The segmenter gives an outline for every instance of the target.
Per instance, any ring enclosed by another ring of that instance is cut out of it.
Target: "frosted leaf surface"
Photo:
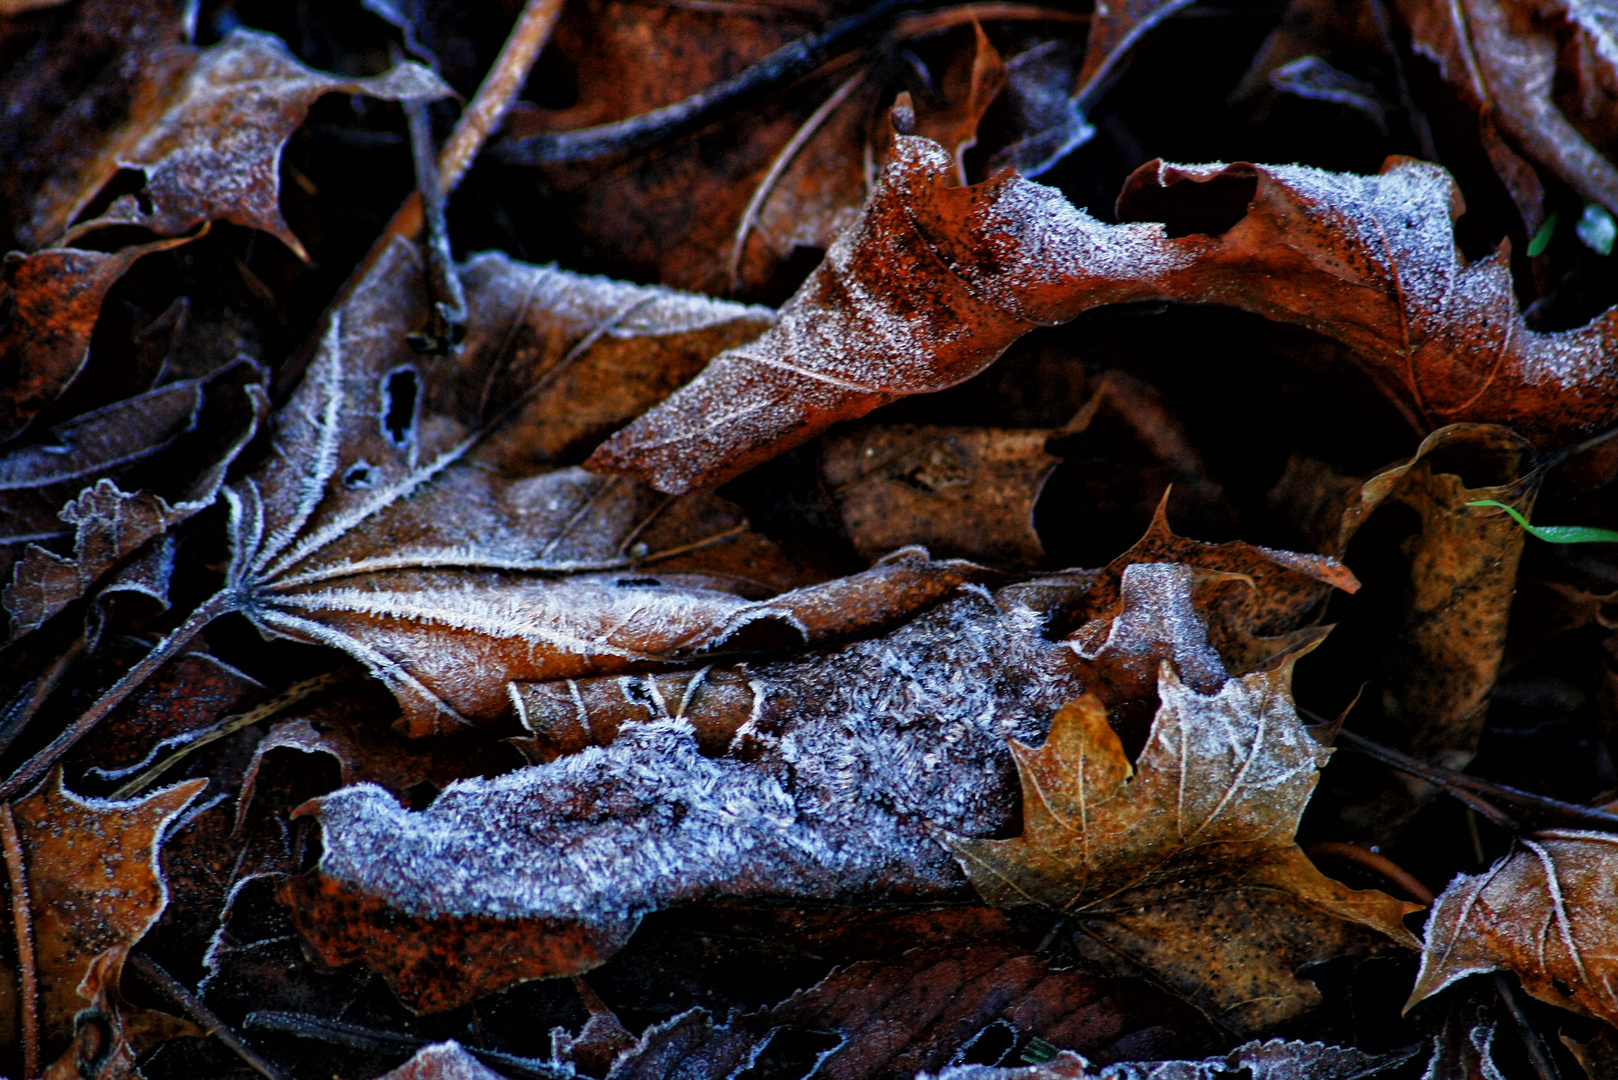
[[[1458,875],[1438,898],[1426,927],[1421,969],[1409,1003],[1420,1002],[1467,975],[1499,970],[1515,971],[1527,993],[1564,1009],[1618,1023],[1613,941],[1615,913],[1611,899],[1613,882],[1618,873],[1618,837],[1596,831],[1554,830],[1519,840],[1518,849],[1478,875]]]
[[[511,713],[506,683],[636,670],[721,649],[794,646],[890,624],[936,603],[983,571],[966,563],[936,561],[913,548],[853,577],[823,583],[751,530],[737,508],[709,494],[673,500],[628,479],[554,466],[533,476],[507,468],[523,443],[487,446],[483,434],[511,417],[525,418],[524,379],[544,390],[547,373],[574,351],[585,357],[633,315],[626,338],[651,364],[684,334],[682,349],[698,348],[713,326],[756,327],[756,312],[707,300],[482,258],[488,279],[473,274],[467,351],[478,377],[412,353],[404,337],[426,320],[419,258],[413,246],[397,240],[333,317],[298,389],[276,418],[270,452],[255,473],[230,489],[234,551],[228,581],[261,630],[345,650],[391,688],[404,710],[404,730],[420,735]],[[519,379],[493,363],[504,342],[526,338],[534,345],[518,358],[532,367]],[[554,297],[562,314],[543,307]]]
[[[311,104],[326,93],[344,92],[391,100],[434,99],[453,93],[434,73],[420,65],[405,61],[375,78],[355,79],[314,71],[298,61],[275,35],[238,28],[217,44],[201,52],[172,101],[161,111],[153,110],[149,129],[125,134],[133,144],[118,160],[119,167],[138,170],[145,175],[144,205],[132,195],[118,196],[103,216],[75,227],[73,236],[109,225],[139,225],[165,236],[185,232],[203,222],[218,220],[267,231],[305,259],[307,254],[286,223],[279,208],[279,166],[283,145],[303,120]]]
[[[1345,343],[1378,386],[1419,426],[1467,419],[1511,425],[1539,445],[1558,444],[1605,427],[1618,411],[1618,376],[1602,359],[1618,349],[1618,316],[1610,311],[1580,329],[1541,335],[1523,325],[1503,250],[1469,265],[1454,242],[1453,221],[1462,209],[1455,183],[1439,166],[1395,158],[1376,176],[1331,173],[1300,166],[1146,164],[1129,179],[1119,201],[1120,225],[1107,225],[1074,208],[1057,191],[1006,173],[972,187],[951,186],[950,156],[928,140],[902,136],[859,220],[841,235],[823,262],[782,310],[780,322],[753,342],[718,355],[696,379],[603,444],[587,463],[592,469],[636,475],[670,493],[716,485],[826,429],[902,396],[945,389],[981,371],[1021,334],[1104,305],[1151,299],[1229,305],[1311,329]]]
[[[1291,825],[1269,821],[1258,808],[1288,794],[1300,811],[1322,754],[1291,713],[1283,685],[1223,679],[1196,604],[1197,575],[1184,565],[1148,563],[1122,569],[1111,597],[1112,643],[1088,654],[1048,633],[1060,610],[1079,606],[1101,578],[1079,574],[988,590],[974,584],[881,637],[824,648],[802,658],[752,663],[727,671],[748,693],[714,697],[712,708],[744,711],[721,724],[700,695],[665,695],[658,711],[592,728],[605,742],[499,778],[452,783],[426,810],[409,812],[383,789],[365,785],[339,790],[317,804],[325,838],[320,869],[289,887],[302,928],[330,962],[359,958],[393,971],[398,963],[344,931],[355,896],[421,921],[531,926],[534,950],[554,936],[614,942],[645,913],[670,905],[722,899],[871,901],[959,896],[965,881],[951,849],[1003,830],[1014,817],[1018,789],[1007,745],[1039,740],[1061,705],[1086,689],[1109,686],[1109,667],[1141,655],[1184,658],[1221,689],[1207,700],[1170,678],[1163,708],[1186,731],[1216,722],[1196,752],[1239,763],[1276,738],[1296,759],[1237,784],[1244,798],[1188,809],[1218,823],[1207,844],[1251,844]],[[1349,938],[1320,917],[1307,924],[1316,952],[1350,948]],[[1197,860],[1183,858],[1175,869],[1194,895]],[[570,695],[584,704],[581,679]],[[1218,604],[1203,617],[1226,617]]]
[[[1320,1043],[1273,1039],[1242,1044],[1223,1056],[1195,1061],[1120,1062],[1105,1066],[1093,1066],[1080,1055],[1065,1052],[1049,1063],[1022,1068],[999,1068],[988,1066],[959,1066],[942,1071],[933,1080],[1220,1080],[1233,1074],[1249,1076],[1254,1080],[1366,1080],[1396,1070],[1412,1057],[1406,1050],[1376,1056],[1352,1047],[1341,1047]]]

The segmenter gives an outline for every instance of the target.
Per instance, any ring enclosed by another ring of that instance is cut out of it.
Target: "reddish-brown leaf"
[[[71,384],[86,363],[92,333],[106,292],[141,255],[174,247],[186,241],[174,239],[127,247],[111,254],[61,247],[5,260],[5,284],[10,287],[13,311],[0,332],[0,439],[12,439]]]
[[[1520,839],[1517,850],[1478,875],[1458,875],[1438,898],[1426,926],[1421,969],[1408,1004],[1418,1003],[1468,975],[1503,969],[1516,973],[1529,994],[1563,1008],[1618,1024],[1618,1011],[1612,942],[1615,933],[1612,882],[1618,874],[1618,837],[1598,832],[1555,830]]]
[[[65,789],[58,769],[46,781],[12,807],[22,845],[41,992],[41,1034],[52,1058],[74,1031],[74,1015],[86,1006],[77,989],[96,959],[111,950],[127,950],[156,922],[168,900],[157,856],[165,827],[208,785],[205,779],[188,780],[136,801],[120,802],[81,798]]]
[[[1524,327],[1503,251],[1468,265],[1455,247],[1451,222],[1460,212],[1458,193],[1443,169],[1395,158],[1374,178],[1248,164],[1196,167],[1151,163],[1133,174],[1118,202],[1123,225],[1106,226],[1073,207],[1054,190],[1004,174],[972,188],[951,187],[949,155],[925,139],[898,138],[896,154],[863,212],[781,313],[781,322],[754,342],[718,356],[698,378],[602,445],[588,466],[645,477],[661,490],[677,492],[719,483],[843,420],[853,419],[900,396],[943,389],[979,372],[1025,331],[1110,303],[1154,298],[1230,305],[1324,333],[1347,344],[1380,388],[1419,425],[1470,419],[1511,425],[1537,445],[1553,446],[1601,428],[1618,412],[1618,378],[1601,358],[1618,347],[1618,316],[1610,311],[1581,329],[1541,335]]]

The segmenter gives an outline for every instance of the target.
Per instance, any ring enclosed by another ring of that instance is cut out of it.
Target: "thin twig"
[[[484,143],[511,107],[562,12],[564,0],[527,0],[501,51],[451,133],[439,157],[439,185],[446,197],[455,190]],[[423,203],[419,191],[411,191],[362,260],[356,266],[330,305],[331,311],[341,307],[369,273],[395,236],[410,240],[418,238],[424,225]],[[275,395],[278,401],[291,391],[312,357],[318,334],[286,363],[276,378]]]
[[[1346,729],[1340,732],[1338,738],[1355,750],[1400,770],[1445,787],[1459,787],[1474,793],[1490,796],[1526,809],[1536,810],[1562,818],[1610,830],[1618,830],[1618,815],[1536,794],[1485,780],[1429,763],[1372,741]]]
[[[756,224],[766,202],[781,178],[801,151],[870,72],[862,69],[844,82],[806,119],[776,156],[769,169],[754,191],[735,231],[729,269],[732,292],[741,287],[740,269],[747,238]]]
[[[1354,844],[1342,842],[1320,842],[1309,845],[1305,852],[1312,858],[1329,857],[1352,862],[1376,873],[1401,889],[1418,903],[1430,906],[1435,898],[1434,893],[1423,883],[1408,871],[1383,855]]]
[[[1517,998],[1508,980],[1503,975],[1495,974],[1494,981],[1498,994],[1517,1027],[1527,1056],[1540,1080],[1560,1080],[1559,1074],[1544,1045]]]
[[[563,8],[563,0],[528,0],[499,55],[450,135],[439,159],[440,185],[446,196],[455,190],[479,151],[507,114],[526,80],[544,44],[548,41]]]
[[[852,47],[870,33],[890,23],[902,8],[913,5],[916,0],[882,0],[870,9],[835,22],[823,32],[794,41],[728,79],[673,104],[616,122],[568,131],[543,134],[505,141],[494,152],[498,159],[518,165],[591,160],[624,151],[640,149],[688,134],[735,112],[764,93],[816,70],[831,56]]]
[[[140,660],[84,713],[47,746],[32,757],[0,785],[0,799],[9,799],[44,775],[61,757],[165,663],[174,656],[214,619],[240,609],[241,599],[234,589],[220,591],[193,611],[189,617]]]
[[[294,684],[272,699],[248,711],[222,718],[216,725],[178,747],[173,752],[115,790],[111,796],[115,799],[126,799],[135,795],[158,779],[180,761],[200,748],[268,718],[318,692],[336,684],[348,675],[346,671],[337,670]]]
[[[185,1011],[191,1020],[230,1049],[248,1065],[269,1080],[286,1080],[285,1075],[241,1040],[239,1036],[186,987],[151,959],[143,954],[131,952],[126,963],[139,973],[154,988],[162,992]]]
[[[467,307],[464,293],[451,250],[445,211],[445,198],[431,130],[431,120],[425,101],[412,101],[405,104],[417,182],[417,192],[422,202],[426,229],[426,281],[429,309],[426,327],[407,338],[417,352],[443,356],[457,352],[466,332]]]
[[[2,802],[0,806],[0,838],[11,886],[13,919],[21,978],[21,1011],[24,1060],[24,1076],[31,1079],[40,1075],[37,968],[34,952],[31,913],[24,855],[10,802]]]

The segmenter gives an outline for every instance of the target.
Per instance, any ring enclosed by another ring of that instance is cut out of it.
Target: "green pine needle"
[[[1534,526],[1516,509],[1506,504],[1493,500],[1481,500],[1467,503],[1468,507],[1489,506],[1503,509],[1528,533],[1543,541],[1560,544],[1602,542],[1618,542],[1618,531],[1591,527],[1575,526]]]

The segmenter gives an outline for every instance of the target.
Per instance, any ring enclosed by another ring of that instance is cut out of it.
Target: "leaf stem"
[[[1338,842],[1320,842],[1309,845],[1306,852],[1312,859],[1331,858],[1354,863],[1381,876],[1389,882],[1397,886],[1418,903],[1429,906],[1434,902],[1435,895],[1428,887],[1407,870],[1381,854],[1352,843]]]
[[[9,799],[44,775],[60,758],[164,664],[194,639],[199,632],[218,617],[242,609],[242,597],[238,589],[227,588],[221,590],[194,610],[186,620],[152,649],[53,741],[26,762],[0,785],[0,799]]]
[[[153,960],[143,954],[130,952],[127,961],[146,981],[183,1009],[193,1021],[235,1053],[249,1066],[268,1080],[285,1080],[284,1074],[247,1045],[234,1031],[187,988]]]
[[[1527,1056],[1539,1080],[1559,1080],[1559,1075],[1538,1032],[1532,1025],[1505,976],[1496,973],[1494,983],[1498,994],[1517,1027]]]
[[[1354,749],[1387,765],[1445,787],[1457,787],[1473,793],[1489,795],[1522,808],[1535,810],[1603,829],[1618,831],[1618,815],[1536,794],[1478,778],[1426,762],[1385,746],[1345,729],[1338,733],[1338,737]]]
[[[38,995],[37,974],[28,886],[23,850],[10,803],[0,801],[0,840],[11,886],[13,920],[19,960],[24,1067],[24,1075],[29,1078],[40,1076]]]

